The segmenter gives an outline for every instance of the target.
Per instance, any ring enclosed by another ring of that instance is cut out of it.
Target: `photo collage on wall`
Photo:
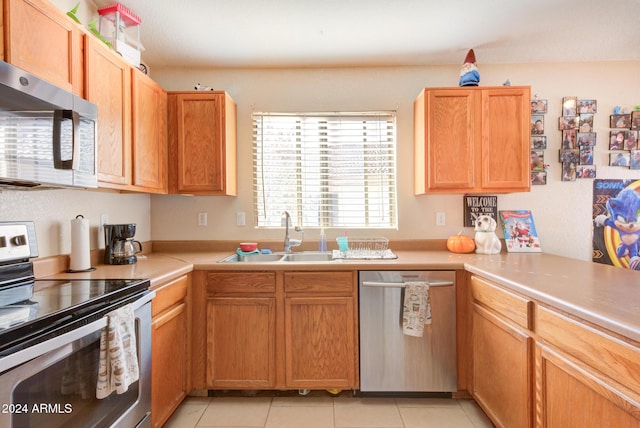
[[[547,138],[544,134],[544,116],[547,112],[547,99],[540,99],[535,95],[531,102],[531,166],[530,177],[532,185],[543,185],[547,184],[547,169],[548,165],[544,163],[544,151],[547,147]]]
[[[597,101],[592,99],[579,99],[575,97],[563,97],[562,104],[562,115],[558,120],[558,128],[562,133],[562,143],[559,152],[559,160],[562,164],[562,181],[572,181],[583,178],[596,178],[596,169],[594,163],[594,147],[596,143],[596,134],[593,127],[594,121],[594,116],[597,111]]]
[[[626,167],[630,169],[640,169],[640,149],[639,145],[640,137],[640,110],[636,110],[630,113],[619,113],[619,107],[616,107],[614,114],[610,116],[610,135],[609,150],[611,151],[609,155],[609,166]]]

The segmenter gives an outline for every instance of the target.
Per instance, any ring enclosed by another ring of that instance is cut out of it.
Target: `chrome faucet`
[[[296,232],[302,232],[302,239],[298,240],[299,239],[293,239],[289,237],[289,232],[290,214],[286,211],[284,212],[285,220],[285,227],[284,250],[285,253],[291,253],[291,248],[293,247],[300,246],[302,243],[304,238],[304,234],[299,226],[294,227]]]

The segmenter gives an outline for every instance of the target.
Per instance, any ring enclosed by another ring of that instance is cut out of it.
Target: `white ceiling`
[[[296,0],[119,0],[142,18],[141,37],[145,50],[142,61],[153,67],[177,66],[200,67],[308,67],[461,64],[469,47],[474,49],[478,63],[510,63],[621,60],[640,60],[640,0]],[[113,4],[113,0],[94,0],[98,6]]]

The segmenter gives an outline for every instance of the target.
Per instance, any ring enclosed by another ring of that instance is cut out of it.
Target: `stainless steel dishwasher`
[[[359,271],[360,378],[360,391],[364,393],[401,392],[431,392],[446,393],[457,391],[456,323],[456,312],[455,271]],[[404,296],[404,283],[410,281],[425,281],[429,283],[429,297],[431,305],[432,323],[425,326],[423,337],[414,337],[403,335],[402,316]]]

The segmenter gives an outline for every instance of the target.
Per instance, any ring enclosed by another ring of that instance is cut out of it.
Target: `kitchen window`
[[[281,227],[283,211],[289,211],[293,224],[304,227],[345,228],[397,228],[396,155],[396,125],[395,112],[340,113],[253,113],[254,212],[258,227]]]

